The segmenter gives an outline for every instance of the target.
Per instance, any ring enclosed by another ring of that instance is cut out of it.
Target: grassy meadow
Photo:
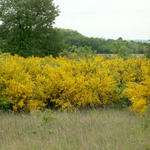
[[[150,150],[150,122],[147,118],[149,116],[138,115],[132,112],[124,110],[110,109],[102,109],[98,108],[100,109],[85,110],[74,112],[60,112],[58,111],[52,112],[49,110],[43,112],[37,111],[30,114],[20,113],[20,114],[0,112],[0,150]]]

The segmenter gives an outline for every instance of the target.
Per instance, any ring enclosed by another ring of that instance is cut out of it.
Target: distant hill
[[[150,41],[146,40],[123,40],[121,37],[116,40],[112,39],[108,39],[98,38],[88,37],[81,34],[77,31],[76,31],[69,29],[58,29],[61,33],[63,36],[65,42],[67,46],[74,46],[72,45],[79,47],[87,46],[91,47],[91,49],[95,51],[99,54],[107,54],[118,53],[118,51],[126,53],[130,53],[141,54],[146,53],[147,50],[149,46]]]

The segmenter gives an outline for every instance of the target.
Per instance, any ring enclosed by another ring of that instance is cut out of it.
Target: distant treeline
[[[33,39],[29,40],[33,42],[29,44],[25,40],[27,39],[24,39],[23,43],[20,47],[19,42],[20,41],[16,40],[15,35],[13,35],[15,40],[12,40],[11,36],[8,37],[9,33],[5,33],[1,34],[0,41],[0,50],[3,52],[8,52],[12,54],[17,54],[24,57],[33,56],[43,57],[48,55],[52,55],[55,57],[59,55],[63,52],[65,51],[64,55],[72,51],[74,47],[79,48],[90,47],[90,50],[94,51],[98,54],[120,54],[124,56],[130,54],[148,54],[150,51],[150,43],[146,43],[131,41],[127,41],[122,39],[121,37],[116,40],[99,38],[87,37],[83,35],[76,31],[68,29],[52,28],[54,29],[50,29],[47,33],[46,36],[43,36],[43,41],[41,42],[39,41],[40,39],[33,37]],[[7,38],[2,39],[6,34]]]
[[[150,43],[137,42],[133,41],[127,41],[122,39],[121,37],[116,40],[110,39],[96,38],[83,36],[83,35],[76,31],[75,31],[68,29],[58,29],[61,34],[63,35],[65,43],[68,45],[66,46],[74,46],[72,45],[79,47],[87,46],[91,47],[91,49],[96,51],[98,53],[104,54],[119,53],[124,51],[125,52],[139,54],[146,54],[150,47]]]

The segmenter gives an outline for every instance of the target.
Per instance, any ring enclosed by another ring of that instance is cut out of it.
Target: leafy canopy
[[[2,51],[6,52],[10,52],[13,54],[17,53],[18,54],[22,56],[29,56],[33,55],[38,56],[45,56],[45,55],[57,53],[58,47],[55,43],[58,43],[52,41],[61,40],[60,35],[58,35],[57,30],[54,31],[52,27],[55,19],[59,14],[59,12],[58,7],[54,5],[53,0],[0,0],[0,21],[1,19],[2,23],[0,26],[0,31],[1,47]]]

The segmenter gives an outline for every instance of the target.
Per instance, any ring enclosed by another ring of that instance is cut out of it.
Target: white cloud
[[[58,5],[61,12],[59,18],[58,16],[55,22],[56,22],[56,27],[67,28],[77,30],[83,34],[89,36],[109,38],[117,38],[121,36],[124,38],[129,39],[150,39],[150,28],[149,30],[150,24],[150,0],[54,0],[55,4]]]

